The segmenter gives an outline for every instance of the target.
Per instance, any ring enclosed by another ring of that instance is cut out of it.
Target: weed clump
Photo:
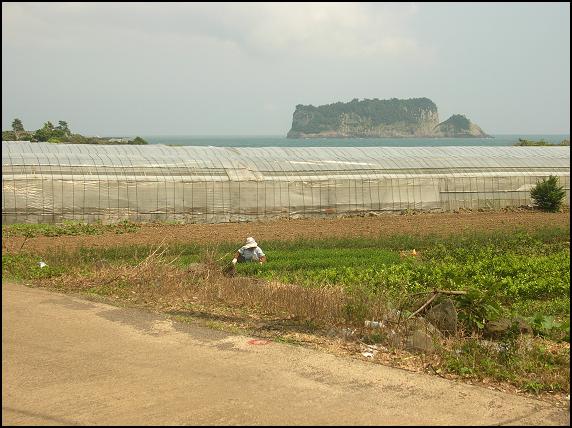
[[[566,193],[562,186],[558,186],[558,177],[550,175],[548,179],[544,179],[536,184],[536,185],[531,191],[531,198],[534,200],[534,204],[543,211],[556,212],[560,210]]]

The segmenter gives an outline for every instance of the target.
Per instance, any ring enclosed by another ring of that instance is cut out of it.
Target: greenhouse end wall
[[[555,174],[566,191],[565,204],[569,206],[570,194],[569,171],[569,147],[507,147],[297,148],[253,148],[138,146],[103,146],[16,142],[2,142],[3,223],[57,223],[67,220],[110,223],[123,220],[142,221],[176,221],[192,223],[213,223],[246,221],[277,218],[294,218],[417,210],[438,211],[493,209],[531,205],[530,190],[541,179]]]

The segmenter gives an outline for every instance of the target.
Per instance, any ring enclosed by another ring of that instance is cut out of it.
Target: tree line
[[[26,141],[39,142],[60,143],[83,144],[149,144],[144,139],[138,136],[133,139],[129,139],[126,141],[118,141],[115,139],[96,137],[89,137],[79,134],[71,132],[67,122],[60,120],[56,126],[50,121],[45,122],[42,128],[32,131],[25,130],[23,123],[19,118],[15,118],[12,123],[12,131],[2,131],[2,141]]]

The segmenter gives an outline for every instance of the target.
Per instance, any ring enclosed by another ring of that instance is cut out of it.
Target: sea
[[[295,147],[299,148],[306,147],[427,147],[450,146],[511,146],[518,142],[519,138],[536,141],[543,140],[549,143],[557,144],[566,139],[570,139],[569,134],[547,135],[513,134],[515,135],[494,135],[490,138],[330,138],[308,139],[289,139],[284,136],[162,136],[154,135],[140,136],[151,144],[161,144],[173,146],[249,147]]]

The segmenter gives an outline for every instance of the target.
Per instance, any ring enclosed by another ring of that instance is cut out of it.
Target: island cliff
[[[348,138],[409,137],[489,137],[477,125],[470,122],[465,116],[455,115],[443,122],[439,123],[437,107],[434,102],[427,98],[417,98],[402,100],[393,98],[388,100],[370,99],[359,100],[355,99],[347,103],[340,102],[316,107],[311,105],[297,105],[293,117],[292,127],[286,136],[290,138]]]

